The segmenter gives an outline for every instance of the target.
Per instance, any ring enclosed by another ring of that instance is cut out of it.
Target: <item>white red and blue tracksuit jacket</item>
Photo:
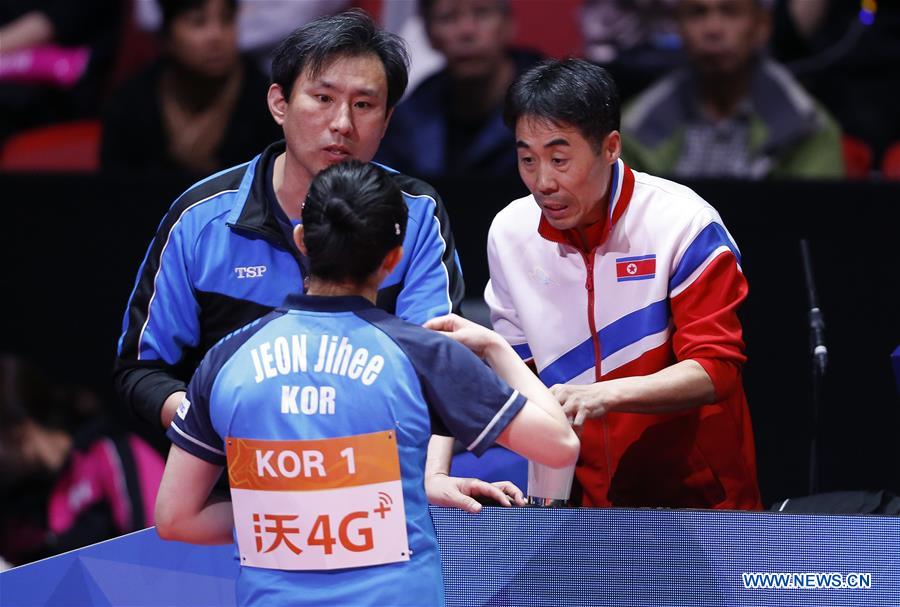
[[[581,438],[582,450],[576,474],[584,506],[664,507],[746,509],[761,509],[751,422],[741,379],[744,349],[737,309],[748,293],[738,249],[714,208],[685,186],[631,170],[620,159],[613,167],[606,220],[587,252],[575,244],[572,234],[556,230],[545,221],[532,195],[512,202],[493,220],[487,244],[491,279],[485,293],[494,328],[510,342],[523,359],[532,361],[545,385],[590,383],[624,377],[649,375],[682,360],[694,359],[705,369],[714,384],[717,402],[683,411],[660,414],[612,413],[587,421]]]

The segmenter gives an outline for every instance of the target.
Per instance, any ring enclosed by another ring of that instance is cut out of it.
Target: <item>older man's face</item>
[[[604,218],[605,209],[604,198],[608,190],[612,170],[610,165],[618,159],[618,132],[614,131],[607,136],[599,151],[573,125],[555,124],[542,118],[526,115],[517,120],[515,131],[520,177],[533,195],[545,219],[555,228],[561,230],[583,230]],[[615,141],[610,145],[611,137]]]

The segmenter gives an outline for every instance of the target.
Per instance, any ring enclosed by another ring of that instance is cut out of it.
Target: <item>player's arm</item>
[[[457,477],[449,475],[453,452],[454,438],[434,434],[430,439],[427,454],[425,473],[425,483],[426,495],[430,504],[460,509],[473,513],[480,512],[482,505],[476,498],[487,498],[504,507],[515,505],[523,506],[526,502],[523,491],[510,481],[498,481],[489,483],[480,479],[469,477]]]
[[[525,501],[523,492],[511,482],[505,481],[489,484],[476,479],[449,477],[452,457],[453,439],[434,435],[429,444],[426,472],[426,490],[431,504],[461,508],[473,512],[480,510],[480,504],[470,497],[477,493],[505,505],[512,503],[523,505]],[[518,320],[510,301],[501,272],[501,259],[494,243],[495,238],[493,229],[489,236],[488,255],[492,278],[486,287],[485,299],[491,310],[492,322],[508,341],[518,344],[515,348],[517,355],[533,364],[532,357],[524,336],[518,326]]]
[[[396,315],[410,322],[420,323],[436,316],[459,310],[464,294],[464,285],[448,214],[440,197],[435,190],[423,182],[415,180],[409,187],[414,197],[410,207],[411,218],[406,229],[416,231],[408,236],[409,246],[404,247],[409,260],[401,291],[396,300]],[[506,481],[487,483],[479,479],[449,476],[454,441],[452,437],[434,435],[430,439],[424,480],[429,503],[476,512],[482,507],[474,497],[486,497],[502,505],[524,504],[524,494],[513,484]]]
[[[505,339],[495,332],[455,315],[447,315],[428,322],[426,327],[444,334],[467,347],[476,355],[485,360],[497,376],[528,399],[521,409],[498,435],[497,442],[533,461],[552,467],[564,467],[572,464],[577,460],[580,444],[555,398],[519,357]]]
[[[219,544],[232,542],[233,515],[230,502],[223,496],[211,496],[211,492],[219,477],[226,462],[224,441],[213,426],[210,414],[210,391],[218,370],[207,357],[198,368],[167,432],[172,444],[157,497],[155,518],[159,534],[161,538],[200,544]]]
[[[431,504],[456,507],[476,513],[480,508],[480,504],[470,497],[476,494],[488,497],[503,505],[514,503],[520,505],[525,503],[524,493],[509,480],[489,484],[477,479],[449,477],[452,458],[453,439],[440,436],[433,436],[429,444],[426,472],[426,488]],[[492,321],[497,329],[503,329],[505,337],[518,345],[515,352],[524,359],[531,361],[531,354],[524,337],[518,327],[517,317],[510,303],[502,278],[494,282],[494,275],[500,271],[499,263],[495,263],[499,256],[493,243],[494,236],[493,231],[489,237],[489,263],[491,267],[492,281],[488,283],[485,293],[485,299],[491,310]]]
[[[171,448],[157,496],[155,518],[158,535],[164,539],[199,544],[226,544],[232,542],[233,515],[231,503],[223,497],[211,496],[211,492],[222,471],[222,467],[201,459],[173,444]]]

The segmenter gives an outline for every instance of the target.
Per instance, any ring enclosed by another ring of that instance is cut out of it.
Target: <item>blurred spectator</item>
[[[101,160],[104,169],[145,170],[149,169],[180,170],[195,177],[243,162],[281,135],[264,102],[268,81],[249,61],[242,58],[237,49],[235,23],[237,0],[162,0],[162,58],[128,83],[112,97],[104,115]]]
[[[776,7],[773,49],[777,55],[837,119],[846,134],[866,142],[872,150],[877,167],[887,147],[900,139],[900,113],[895,109],[900,92],[900,3],[823,0],[781,0]]]
[[[396,1],[390,0],[383,3],[380,17],[381,25],[387,30],[400,36],[408,47],[410,59],[409,79],[405,97],[415,90],[422,81],[444,67],[446,63],[444,56],[432,47],[429,41],[419,7],[418,1]]]
[[[423,178],[440,178],[447,175],[498,176],[516,174],[516,156],[513,135],[502,121],[502,103],[507,89],[515,77],[541,59],[536,53],[509,48],[513,26],[510,20],[509,2],[505,0],[420,0],[420,9],[431,45],[446,57],[446,68],[423,81],[396,109],[375,160],[405,173]]]
[[[785,62],[800,58],[808,54],[810,50],[810,43],[816,37],[827,17],[829,10],[829,0],[777,0],[773,12],[773,33],[770,47],[775,57]]]
[[[351,4],[350,0],[241,0],[237,20],[238,48],[244,53],[252,56],[258,68],[266,75],[270,74],[272,53],[279,42],[297,27],[316,18],[343,10]],[[157,0],[134,0],[135,18],[138,27],[146,31],[156,31],[161,27],[162,17]]]
[[[13,564],[22,564],[150,526],[153,522],[153,506],[163,467],[162,457],[137,437],[113,432],[98,419],[99,404],[96,395],[82,388],[55,386],[20,358],[3,354],[0,358],[0,557]]]
[[[674,17],[674,9],[678,0],[586,0],[582,12],[581,24],[585,47],[585,58],[608,69],[615,77],[621,99],[627,100],[643,90],[658,78],[677,66],[683,60],[680,53],[681,45]]]
[[[623,120],[623,158],[638,170],[687,177],[726,177],[756,179],[774,177],[830,178],[844,176],[840,129],[828,113],[799,85],[786,69],[763,54],[771,32],[770,2],[763,0],[679,0],[676,15],[689,65],[673,73],[642,94],[627,108]]]
[[[123,3],[116,0],[0,0],[0,142],[14,132],[48,123],[94,115],[105,87],[114,56],[121,24]]]

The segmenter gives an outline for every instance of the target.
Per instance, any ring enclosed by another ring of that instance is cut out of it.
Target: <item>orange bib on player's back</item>
[[[262,440],[228,437],[225,441],[237,541],[242,565],[282,570],[318,570],[368,566],[410,560],[396,436],[393,430],[345,437],[311,440]]]

